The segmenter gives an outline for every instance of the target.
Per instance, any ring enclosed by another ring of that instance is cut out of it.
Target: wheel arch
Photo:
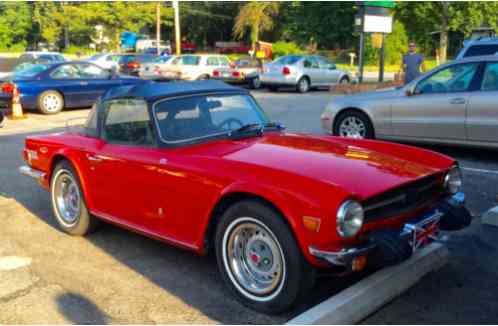
[[[335,132],[339,117],[348,112],[358,112],[365,115],[369,120],[369,121],[373,128],[373,134],[375,139],[375,130],[376,130],[373,118],[372,117],[366,110],[364,110],[359,107],[355,106],[348,106],[338,111],[335,116],[332,125],[332,134],[335,135]]]
[[[88,188],[86,181],[83,176],[80,166],[76,163],[76,159],[72,158],[72,156],[69,152],[65,151],[59,151],[54,154],[51,159],[49,166],[47,180],[48,178],[49,188],[51,188],[51,181],[53,172],[55,168],[60,162],[65,161],[69,162],[75,170],[82,189],[84,199],[88,207],[90,208],[89,196],[88,192]]]
[[[229,192],[222,195],[215,204],[209,215],[209,219],[205,228],[204,235],[203,251],[206,253],[210,252],[214,246],[214,238],[216,231],[216,227],[223,213],[231,206],[238,202],[249,200],[253,200],[261,203],[267,206],[283,217],[284,223],[286,223],[294,237],[299,244],[302,244],[298,235],[294,230],[292,218],[288,215],[290,214],[289,210],[276,203],[274,199],[270,199],[266,196],[252,192],[242,191],[238,191]],[[299,246],[302,250],[303,246]],[[305,255],[304,251],[302,255]]]

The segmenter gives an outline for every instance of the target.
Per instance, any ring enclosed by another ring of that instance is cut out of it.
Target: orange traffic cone
[[[12,94],[12,110],[11,119],[23,119],[27,117],[23,114],[22,106],[20,100],[20,96],[18,88],[14,85],[13,91]]]

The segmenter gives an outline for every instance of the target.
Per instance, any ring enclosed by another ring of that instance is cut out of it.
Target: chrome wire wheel
[[[61,168],[54,177],[52,187],[52,198],[55,209],[56,215],[60,223],[67,227],[72,227],[77,223],[80,215],[81,207],[81,196],[78,184],[75,180],[70,171],[62,169]]]
[[[51,93],[44,95],[42,99],[42,104],[45,110],[49,112],[56,112],[60,111],[60,108],[62,103],[60,98],[58,95]]]
[[[366,132],[367,130],[365,124],[362,120],[355,116],[349,116],[343,119],[339,126],[339,136],[346,137],[362,139],[366,137]]]
[[[259,302],[269,301],[276,297],[281,291],[283,287],[286,275],[286,271],[285,260],[281,246],[273,233],[261,221],[248,217],[242,217],[236,219],[229,225],[224,234],[223,239],[223,260],[224,266],[230,279],[239,292],[248,298]]]

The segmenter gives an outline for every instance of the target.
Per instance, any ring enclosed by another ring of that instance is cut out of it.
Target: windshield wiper
[[[258,123],[250,123],[252,124],[247,124],[242,126],[238,129],[232,130],[228,133],[228,136],[232,138],[240,138],[249,136],[253,134],[257,136],[261,136],[265,127],[262,124]]]
[[[285,129],[285,126],[279,122],[270,122],[266,123],[264,127],[267,128],[275,128],[279,130],[281,130]]]

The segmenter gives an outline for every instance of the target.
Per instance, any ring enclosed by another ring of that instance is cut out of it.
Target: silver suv
[[[486,38],[481,38],[473,40],[469,40],[465,41],[463,47],[458,54],[456,59],[460,59],[468,57],[480,56],[493,55],[498,55],[498,37],[484,37]]]
[[[274,91],[281,87],[291,86],[295,87],[298,92],[303,93],[307,92],[310,88],[328,86],[339,83],[348,83],[352,81],[352,78],[348,71],[339,70],[334,63],[325,57],[304,55],[287,55],[279,58],[263,67],[263,71],[260,75],[260,80],[262,85]]]

